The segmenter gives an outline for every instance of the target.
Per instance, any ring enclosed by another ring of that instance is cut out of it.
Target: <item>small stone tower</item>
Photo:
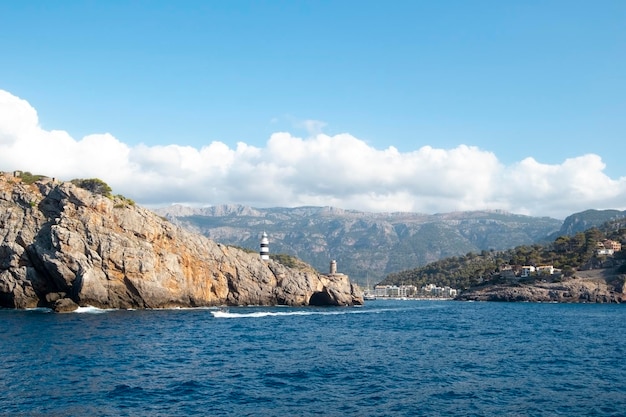
[[[261,260],[266,261],[270,260],[269,253],[269,243],[268,236],[264,230],[262,237],[260,241],[260,254]]]
[[[331,260],[330,265],[330,275],[336,275],[337,273],[337,264],[336,260]]]

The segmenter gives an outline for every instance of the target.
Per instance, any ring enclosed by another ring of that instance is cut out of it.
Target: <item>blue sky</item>
[[[93,134],[108,134],[132,152],[128,165],[158,166],[136,156],[141,149],[156,150],[172,145],[200,150],[219,142],[235,153],[239,142],[260,150],[266,160],[283,158],[271,153],[270,138],[281,131],[305,141],[307,153],[321,148],[312,144],[320,134],[333,138],[346,134],[365,145],[379,157],[391,146],[405,156],[397,161],[421,161],[407,157],[426,147],[450,152],[465,144],[473,155],[494,154],[500,173],[490,175],[489,185],[504,183],[522,165],[535,173],[561,171],[566,161],[595,154],[589,176],[600,175],[608,194],[582,201],[589,207],[572,203],[589,193],[573,183],[565,186],[578,191],[558,208],[550,208],[542,201],[523,207],[505,192],[474,201],[468,195],[444,195],[438,203],[422,204],[424,188],[411,189],[401,180],[393,199],[381,189],[397,183],[391,178],[373,190],[359,189],[360,197],[319,193],[332,184],[289,182],[292,198],[239,198],[223,191],[243,178],[241,173],[216,181],[221,191],[198,196],[139,194],[150,205],[177,202],[212,204],[235,202],[254,205],[297,205],[328,201],[348,209],[450,211],[458,209],[501,208],[532,214],[562,216],[579,208],[619,208],[626,205],[624,192],[626,116],[626,2],[622,1],[253,1],[0,1],[0,89],[27,102],[37,113],[37,127],[44,132],[63,131],[77,143]],[[406,204],[368,205],[367,195],[376,200],[406,199]],[[129,194],[137,191],[113,175],[108,182]],[[276,164],[273,175],[291,175],[298,167]],[[559,185],[552,179],[544,198],[557,198]],[[18,160],[5,149],[4,167],[11,170]],[[341,183],[345,195],[365,184]],[[541,165],[537,170],[520,163],[528,158]],[[182,173],[160,173],[186,181]],[[33,161],[34,168],[49,169],[47,165]],[[75,169],[66,175],[92,174]],[[546,180],[532,177],[540,187]],[[303,144],[284,142],[286,148]],[[377,157],[362,157],[376,164]],[[447,166],[444,177],[455,170]]]

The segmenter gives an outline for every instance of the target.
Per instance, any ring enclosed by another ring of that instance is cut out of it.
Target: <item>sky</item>
[[[574,1],[416,1],[260,1],[44,1],[4,0],[0,2],[0,171],[24,170],[61,179],[100,178],[121,194],[144,206],[241,204],[260,207],[332,206],[363,211],[439,213],[466,210],[500,209],[515,213],[560,218],[585,209],[626,209],[626,1]]]

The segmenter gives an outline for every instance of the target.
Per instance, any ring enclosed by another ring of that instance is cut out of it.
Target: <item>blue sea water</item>
[[[42,310],[24,311],[0,310],[0,416],[451,416],[517,415],[522,416],[620,416],[626,414],[626,305],[503,303],[475,303],[444,301],[375,300],[356,308],[309,308],[269,307],[143,311],[105,311],[87,308],[71,314],[55,314]]]

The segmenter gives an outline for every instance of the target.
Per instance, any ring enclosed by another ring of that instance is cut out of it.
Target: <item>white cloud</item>
[[[179,202],[202,205],[237,203],[260,207],[275,206],[326,205],[369,211],[413,211],[431,213],[461,210],[500,209],[540,216],[564,217],[574,212],[592,208],[626,209],[626,177],[612,179],[603,173],[605,166],[599,156],[591,154],[564,160],[561,164],[547,165],[529,157],[510,166],[504,166],[493,153],[471,146],[462,145],[452,149],[441,149],[425,146],[410,152],[400,152],[396,148],[376,149],[350,134],[328,135],[320,133],[324,123],[310,120],[304,125],[312,136],[302,139],[285,132],[274,133],[262,149],[239,142],[234,150],[222,142],[213,142],[200,149],[180,145],[157,146],[141,145],[130,147],[108,133],[89,135],[77,141],[64,131],[46,131],[40,127],[36,110],[25,101],[0,89],[0,170],[8,171],[20,169],[64,179],[97,177],[107,182],[116,193],[124,194],[141,204],[155,206]]]

